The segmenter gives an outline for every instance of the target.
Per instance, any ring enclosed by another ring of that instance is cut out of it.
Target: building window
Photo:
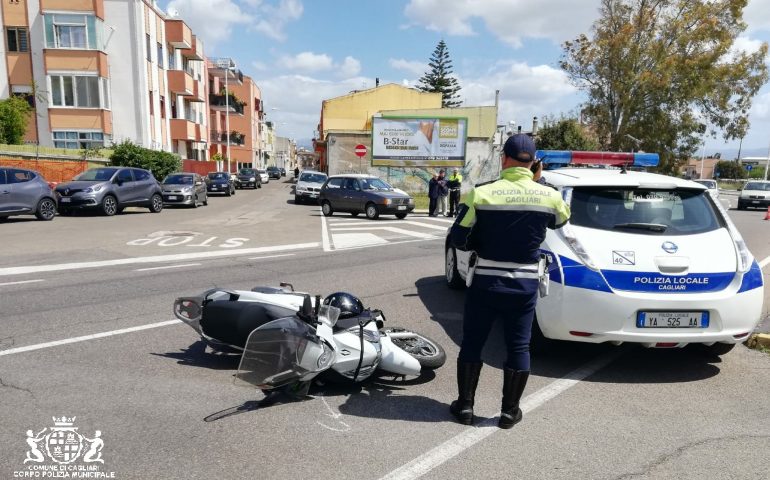
[[[166,118],[165,105],[165,100],[164,96],[160,95],[159,96],[160,110],[160,114],[161,118]]]
[[[147,60],[151,62],[152,60],[152,43],[151,38],[149,34],[146,34],[146,50]]]
[[[55,148],[81,149],[94,148],[103,148],[105,145],[105,135],[100,131],[52,131]]]
[[[175,52],[174,48],[169,45],[167,46],[168,56],[168,69],[170,70],[174,70],[176,69],[175,62]]]
[[[52,75],[50,77],[51,104],[55,107],[98,108],[109,109],[109,92],[108,79],[96,76]]]
[[[12,85],[11,88],[11,94],[18,97],[23,98],[33,109],[35,106],[35,98],[32,86],[22,86]]]
[[[9,52],[29,52],[28,41],[28,33],[26,28],[20,27],[7,27],[6,30],[7,47]]]
[[[153,92],[151,91],[149,91],[149,112],[151,116],[154,115],[154,99]]]
[[[101,41],[103,26],[103,22],[91,14],[44,14],[46,48],[79,49],[102,49]]]
[[[163,48],[161,43],[157,43],[157,53],[158,65],[160,68],[164,68],[164,64],[163,66],[165,56],[163,53]]]

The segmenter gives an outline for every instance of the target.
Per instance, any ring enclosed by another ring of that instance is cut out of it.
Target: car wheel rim
[[[55,208],[53,202],[49,200],[47,200],[42,203],[40,208],[42,216],[47,219],[55,217]]]
[[[453,280],[454,266],[455,265],[454,258],[454,254],[452,250],[448,248],[446,256],[446,275],[447,281],[451,282]]]
[[[374,207],[371,206],[367,208],[367,216],[372,217],[376,214],[376,211]]]
[[[154,197],[153,198],[153,206],[154,210],[158,210],[161,208],[162,204],[161,199],[156,196]]]
[[[328,203],[324,203],[323,208],[323,212],[324,214],[328,214],[330,211],[330,205]]]
[[[116,211],[116,205],[115,200],[111,197],[107,197],[104,201],[104,208],[106,213],[110,215],[114,214]]]

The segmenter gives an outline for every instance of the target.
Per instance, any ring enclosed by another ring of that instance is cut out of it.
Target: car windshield
[[[261,174],[267,173],[266,172],[266,170],[258,169],[257,171]]]
[[[327,175],[320,173],[304,173],[300,176],[299,181],[303,182],[314,183],[322,183],[326,181]]]
[[[662,190],[656,189],[630,188],[584,187],[574,189],[571,202],[572,215],[569,222],[573,225],[603,230],[649,234],[664,234],[671,235],[704,233],[724,227],[706,191],[679,188]]]
[[[186,185],[193,185],[193,177],[190,175],[169,175],[164,179],[163,184]]]
[[[106,181],[111,179],[118,169],[116,168],[97,168],[88,170],[75,177],[75,180],[82,181]]]
[[[748,182],[744,188],[744,190],[770,191],[770,183],[754,182]]]
[[[227,180],[229,179],[229,175],[227,173],[223,172],[217,172],[213,173],[209,173],[208,175],[209,179],[214,180]]]
[[[276,167],[268,167],[267,171],[278,171],[280,170]]]
[[[360,179],[363,190],[392,190],[392,187],[390,185],[378,178],[362,178]]]
[[[716,189],[717,185],[715,181],[711,180],[695,180],[695,182],[705,186],[710,189]]]
[[[245,168],[239,171],[239,174],[244,175],[254,175],[255,173],[255,169]]]

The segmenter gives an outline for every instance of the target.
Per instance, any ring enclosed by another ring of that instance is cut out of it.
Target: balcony
[[[239,100],[234,94],[230,93],[228,99],[226,95],[210,94],[209,99],[210,109],[218,111],[227,111],[229,106],[229,112],[243,116],[246,103]]]
[[[193,89],[191,94],[185,94],[184,97],[188,102],[205,102],[206,100],[204,92],[205,89],[202,82],[197,81],[193,81]]]
[[[229,137],[229,141],[231,145],[240,146],[245,145],[245,134],[235,131],[231,131],[229,135],[225,132],[215,131],[211,131],[211,143],[224,144],[228,143],[228,135]]]
[[[170,119],[171,131],[171,140],[183,140],[200,141],[196,128],[196,124],[188,120],[179,118],[181,119]]]
[[[173,93],[183,95],[193,95],[195,88],[195,82],[192,76],[187,71],[179,70],[169,70],[168,73],[169,90]]]
[[[184,49],[189,49],[193,47],[193,36],[190,27],[185,24],[184,21],[176,19],[168,19],[165,21],[166,31],[166,41],[177,48]]]
[[[185,57],[191,60],[197,60],[201,61],[205,59],[201,42],[194,34],[192,37],[192,44],[191,48],[182,49],[181,54]]]
[[[228,82],[234,82],[240,85],[243,83],[243,74],[240,70],[236,69],[233,60],[226,58],[213,58],[208,60],[207,65],[209,74],[216,78],[225,79],[227,76]]]

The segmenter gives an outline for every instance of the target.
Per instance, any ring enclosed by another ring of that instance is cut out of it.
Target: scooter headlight
[[[317,360],[317,365],[320,370],[324,370],[330,367],[333,362],[334,358],[334,352],[326,343],[322,343],[323,351],[319,356]]]

